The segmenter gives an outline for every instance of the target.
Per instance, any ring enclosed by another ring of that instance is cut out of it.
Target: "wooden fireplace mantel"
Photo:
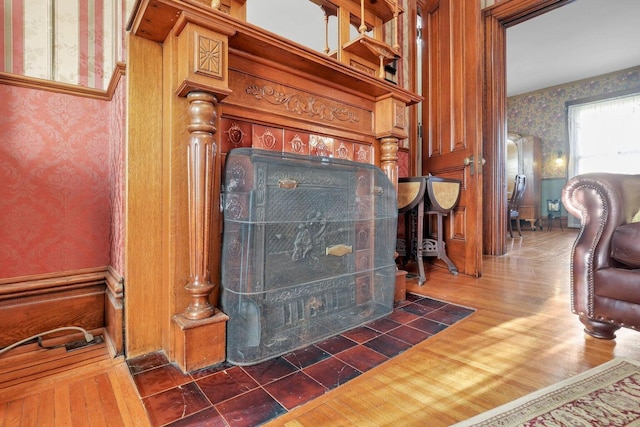
[[[143,0],[128,24],[131,34],[160,43],[164,42],[171,31],[177,26],[179,32],[186,22],[192,22],[202,27],[228,35],[228,45],[229,49],[247,53],[259,58],[266,58],[286,66],[289,70],[299,72],[325,80],[333,86],[342,88],[348,92],[355,92],[373,99],[392,95],[408,107],[422,100],[421,96],[380,78],[362,72],[329,56],[318,52],[249,23],[194,1],[158,0]]]
[[[420,101],[421,97],[399,86],[267,31],[195,0],[139,0],[128,24],[127,162],[126,245],[125,275],[127,307],[147,307],[144,312],[129,310],[125,313],[127,355],[132,357],[161,349],[186,372],[224,360],[224,331],[226,315],[217,309],[222,221],[220,211],[221,177],[227,152],[232,148],[271,144],[280,150],[325,139],[335,142],[335,149],[328,146],[329,155],[375,164],[383,170],[396,187],[398,175],[397,155],[398,141],[409,136],[408,107]]]

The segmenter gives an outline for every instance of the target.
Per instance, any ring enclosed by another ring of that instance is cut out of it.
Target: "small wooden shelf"
[[[365,9],[385,22],[391,21],[394,17],[395,7],[395,0],[379,0],[375,1],[369,0],[365,0]],[[335,16],[340,5],[347,5],[339,1],[331,0],[310,0],[314,3],[322,7],[326,14]],[[360,8],[360,0],[350,0],[351,5],[350,9],[357,10]],[[405,12],[401,5],[398,5],[398,16]],[[352,23],[357,27],[360,21],[355,19]],[[354,18],[360,19],[354,13]]]
[[[383,61],[382,65],[384,66],[401,57],[398,53],[393,50],[389,45],[366,35],[359,35],[358,37],[345,44],[342,48],[353,55],[373,63],[379,63],[381,56]]]

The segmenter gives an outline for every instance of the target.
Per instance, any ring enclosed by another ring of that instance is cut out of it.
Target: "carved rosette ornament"
[[[198,34],[196,35],[198,48],[197,72],[216,78],[222,78],[222,42],[219,40],[215,40]]]
[[[184,313],[185,317],[192,320],[203,319],[214,315],[214,308],[208,299],[215,286],[210,281],[209,263],[210,251],[211,199],[213,180],[214,163],[216,152],[216,146],[214,141],[217,100],[215,96],[204,92],[190,92],[187,97],[189,104],[188,110],[190,122],[187,128],[189,132],[188,161],[189,178],[188,182],[189,202],[189,242],[190,278],[185,288],[190,296],[191,300]]]

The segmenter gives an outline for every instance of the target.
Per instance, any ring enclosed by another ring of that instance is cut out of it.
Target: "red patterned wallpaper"
[[[0,85],[0,203],[0,278],[6,278],[110,265],[111,212],[110,205],[110,117],[111,103],[104,101],[30,89]],[[123,115],[115,126],[121,126]],[[121,135],[121,129],[115,133]]]

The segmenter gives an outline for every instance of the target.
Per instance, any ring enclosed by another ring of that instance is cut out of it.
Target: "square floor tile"
[[[446,307],[441,309],[436,310],[424,316],[424,317],[447,325],[451,325],[455,323],[461,319],[458,314],[446,311]]]
[[[412,345],[415,345],[419,343],[428,338],[431,334],[415,328],[403,325],[389,332],[388,331],[388,335],[401,340]]]
[[[401,353],[411,347],[413,346],[405,342],[399,340],[388,335],[382,335],[374,339],[363,344],[363,345],[372,349],[388,357],[393,357]]]
[[[191,377],[187,374],[182,373],[180,369],[173,365],[165,365],[152,369],[143,371],[133,376],[134,381],[141,397],[145,397],[162,391],[167,390],[192,381]]]
[[[396,309],[395,311],[386,317],[386,318],[400,324],[406,324],[423,316],[401,309]]]
[[[390,358],[374,350],[364,346],[357,346],[341,353],[336,357],[354,367],[361,372],[365,372],[381,364]]]
[[[330,357],[331,355],[318,347],[313,345],[300,349],[285,355],[282,357],[293,365],[300,369],[301,369]]]
[[[195,384],[191,382],[153,395],[143,399],[143,403],[149,416],[152,425],[157,426],[165,424],[177,420],[208,407],[212,405],[210,403]]]
[[[237,427],[252,427],[263,423],[287,412],[287,410],[262,388],[258,388],[251,391],[228,400],[215,406],[219,413],[223,416],[230,426]]]
[[[357,345],[357,343],[341,335],[337,335],[323,341],[316,343],[316,346],[324,350],[333,355],[337,354],[347,349]]]
[[[266,384],[297,371],[297,368],[285,359],[281,357],[279,357],[254,365],[241,367],[247,373],[261,385]]]
[[[324,394],[327,389],[323,386],[303,372],[298,372],[280,379],[264,386],[265,390],[270,394],[287,409],[290,410],[315,398]]]
[[[154,352],[135,358],[127,360],[127,364],[130,372],[132,375],[140,372],[158,367],[169,364],[168,360],[163,352]]]
[[[334,357],[318,363],[307,368],[303,371],[308,375],[328,389],[332,389],[358,376],[361,372],[337,358]]]
[[[424,298],[419,300],[414,303],[427,307],[431,308],[436,309],[440,308],[448,304],[448,303],[426,297]]]
[[[168,425],[171,427],[228,427],[229,425],[214,407],[210,407],[203,410],[173,422]]]
[[[357,343],[361,344],[380,335],[380,332],[365,326],[361,326],[345,332],[341,335]]]
[[[416,303],[412,303],[398,309],[398,311],[402,311],[407,312],[419,317],[422,317],[438,309]]]
[[[240,394],[258,387],[257,382],[252,378],[241,368],[237,366],[232,368],[221,371],[198,380],[197,384],[212,404],[216,404]]]
[[[427,298],[424,296],[408,292],[405,297],[405,301],[412,302],[413,302]]]
[[[369,323],[366,326],[379,332],[384,333],[396,328],[401,324],[391,320],[386,317],[383,318],[379,319]]]
[[[475,312],[475,310],[469,308],[448,304],[441,309],[441,310],[450,314],[454,316],[459,320],[463,319],[467,317]]]
[[[433,335],[447,328],[448,326],[444,324],[430,319],[424,318],[419,318],[407,324],[409,326],[423,331]]]
[[[225,361],[221,363],[207,367],[199,369],[195,371],[190,372],[191,377],[196,380],[200,379],[205,377],[227,369],[230,369],[237,366]]]

